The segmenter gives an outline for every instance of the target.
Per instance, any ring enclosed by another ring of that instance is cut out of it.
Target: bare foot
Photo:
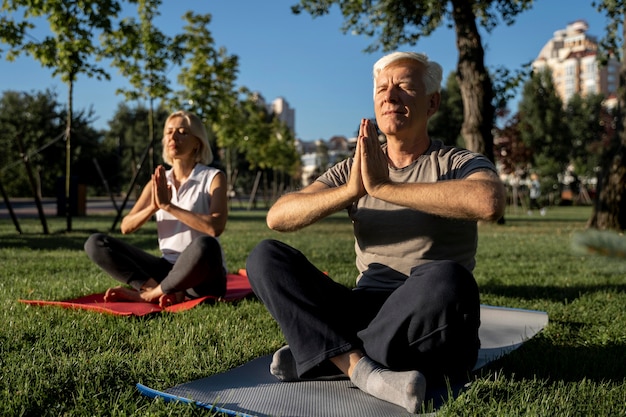
[[[120,286],[118,287],[109,288],[106,292],[104,296],[104,302],[130,301],[144,301],[141,297],[140,293],[137,290],[130,288]]]
[[[163,294],[159,299],[159,306],[163,308],[176,304],[180,303],[184,301],[186,297],[184,292],[175,292],[177,293]]]

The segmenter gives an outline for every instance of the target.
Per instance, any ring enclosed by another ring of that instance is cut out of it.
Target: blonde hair
[[[199,147],[195,154],[195,162],[199,162],[208,165],[213,161],[214,157],[209,143],[206,129],[200,118],[191,112],[180,110],[169,115],[165,122],[162,141],[163,149],[162,153],[163,161],[169,165],[172,165],[172,161],[167,154],[165,145],[166,137],[166,132],[165,130],[170,120],[174,118],[183,118],[187,123],[191,134],[199,140]]]
[[[374,92],[376,89],[376,79],[380,72],[391,64],[401,60],[410,60],[418,62],[424,65],[425,69],[423,77],[424,86],[427,94],[431,94],[440,91],[443,71],[441,65],[434,61],[430,61],[427,55],[421,53],[411,52],[394,52],[380,58],[373,66]]]

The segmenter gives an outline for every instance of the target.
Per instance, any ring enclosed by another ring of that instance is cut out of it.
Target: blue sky
[[[353,136],[362,117],[373,117],[371,66],[383,53],[368,54],[362,51],[373,41],[365,36],[345,35],[340,29],[343,19],[339,11],[314,19],[309,14],[293,15],[289,7],[298,0],[175,0],[164,0],[161,15],[155,22],[161,30],[170,35],[182,32],[182,16],[188,9],[200,14],[210,13],[213,19],[209,27],[217,47],[225,47],[229,54],[239,55],[240,64],[238,85],[260,92],[268,102],[277,97],[284,97],[295,111],[297,137],[303,140],[328,139],[334,135]],[[606,19],[591,6],[591,0],[537,0],[533,9],[521,14],[512,26],[501,25],[490,34],[483,33],[483,42],[486,52],[486,65],[492,69],[501,66],[514,70],[533,60],[557,30],[578,19],[587,20],[590,34],[601,38],[606,24]],[[67,87],[33,59],[26,56],[11,63],[0,57],[0,72],[2,76],[2,91],[9,90],[32,92],[51,89],[57,93],[59,102],[67,102]],[[93,108],[97,117],[95,128],[106,128],[123,97],[115,94],[116,89],[125,85],[125,80],[111,69],[112,81],[99,81],[80,76],[74,90],[75,109]],[[457,54],[453,30],[442,27],[429,37],[421,39],[417,45],[398,48],[426,53],[444,67],[444,78],[456,68]],[[172,67],[171,74],[173,81],[178,70]],[[511,111],[516,109],[517,103],[510,103]]]

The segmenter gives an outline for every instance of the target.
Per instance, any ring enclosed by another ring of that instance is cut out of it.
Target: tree
[[[521,137],[519,113],[518,113],[506,121],[505,125],[501,128],[497,129],[497,138],[494,144],[494,152],[495,158],[501,172],[508,175],[526,170],[528,166],[532,165],[532,149],[525,144]]]
[[[238,57],[234,55],[228,55],[226,49],[222,47],[216,50],[214,44],[214,40],[208,28],[211,21],[211,14],[196,15],[188,11],[183,18],[189,23],[184,27],[185,33],[176,37],[174,42],[184,54],[185,60],[178,77],[178,81],[185,89],[176,93],[175,104],[195,113],[203,120],[210,136],[217,135],[217,145],[226,148],[226,173],[229,187],[233,188],[233,169],[231,165],[232,141],[236,137],[230,137],[231,131],[229,124],[236,119],[235,115],[238,110],[238,94],[235,88],[235,83],[238,71]],[[216,149],[213,150],[216,158],[220,156]]]
[[[156,136],[154,102],[158,100],[164,101],[171,92],[167,75],[171,65],[179,65],[182,59],[182,54],[178,47],[172,43],[172,39],[153,26],[153,19],[159,15],[158,8],[162,0],[132,0],[137,3],[138,20],[132,17],[125,18],[121,21],[117,30],[107,33],[103,40],[106,47],[105,56],[112,59],[113,66],[117,67],[123,75],[129,79],[132,89],[118,89],[118,93],[123,94],[128,100],[148,100],[148,131],[149,144],[142,156],[136,174],[131,181],[130,188],[112,225],[111,230],[115,229],[144,165],[148,161],[149,172],[153,172],[158,159],[154,153],[154,145],[157,140]]]
[[[244,153],[245,145],[244,138],[246,134],[244,130],[245,125],[249,122],[245,113],[243,103],[240,101],[238,96],[226,96],[219,104],[218,118],[212,128],[216,136],[217,145],[222,149],[222,162],[224,163],[230,193],[237,189],[235,182],[242,177],[240,173],[248,172]],[[243,88],[238,92],[242,95],[248,94],[247,89]]]
[[[451,72],[447,78],[445,87],[441,91],[441,101],[440,108],[430,120],[428,128],[430,136],[441,140],[448,145],[458,145],[462,143],[461,131],[463,122],[463,102],[455,73]]]
[[[529,81],[524,85],[522,99],[519,105],[519,130],[520,136],[526,147],[532,150],[532,163],[533,169],[538,170],[543,178],[542,187],[551,189],[556,185],[558,176],[563,173],[570,162],[572,157],[570,136],[565,119],[563,104],[555,89],[550,70],[546,69],[532,75]],[[552,183],[547,184],[549,178]]]
[[[150,178],[151,173],[146,170],[140,171],[142,155],[152,142],[145,132],[149,132],[149,109],[141,104],[131,107],[124,103],[120,103],[116,111],[108,124],[108,129],[105,133],[104,139],[100,145],[102,149],[98,162],[111,189],[117,193],[128,188],[135,177],[135,185],[127,192],[132,195],[137,195]],[[155,126],[163,126],[169,112],[160,105],[154,111]]]
[[[298,169],[299,157],[295,144],[295,139],[293,134],[284,123],[279,120],[276,115],[268,111],[263,97],[256,93],[249,93],[242,102],[241,113],[246,122],[238,133],[242,139],[237,147],[245,156],[250,168],[257,171],[257,175],[253,185],[251,203],[263,173],[272,173],[275,180],[278,173],[287,173],[294,177]],[[268,180],[267,174],[264,179]]]
[[[20,22],[5,16],[2,19],[3,28],[0,32],[2,42],[7,43],[11,46],[6,58],[11,60],[23,53],[33,56],[45,67],[52,69],[53,75],[58,76],[68,85],[68,106],[65,137],[66,149],[65,189],[66,198],[67,230],[71,231],[71,214],[69,208],[71,169],[71,140],[73,112],[73,88],[79,74],[84,74],[90,77],[109,78],[108,73],[94,62],[101,49],[94,41],[96,34],[110,32],[112,25],[111,19],[116,17],[121,8],[116,0],[51,0],[47,1],[23,0],[7,0],[2,3],[0,11],[23,15]],[[26,32],[35,27],[34,22],[43,17],[47,19],[51,33],[41,41],[35,39]]]
[[[22,158],[27,158],[36,182],[37,192],[40,196],[58,196],[59,172],[63,172],[65,160],[65,146],[63,142],[67,113],[63,106],[58,102],[56,94],[48,90],[44,92],[32,93],[5,91],[0,99],[0,145],[4,151],[0,156],[2,182],[8,194],[17,197],[32,196],[32,191]],[[79,176],[81,184],[96,184],[98,180],[97,174],[93,168],[92,159],[99,151],[100,133],[91,128],[93,117],[93,110],[75,111],[72,122],[73,136],[73,147],[72,160],[73,172]]]
[[[380,49],[388,51],[405,44],[413,45],[423,36],[428,36],[443,24],[454,24],[456,36],[456,46],[459,54],[457,68],[457,75],[464,105],[464,119],[462,127],[462,134],[468,149],[484,154],[493,160],[493,136],[492,131],[495,111],[493,103],[494,93],[491,78],[484,65],[484,51],[478,29],[477,22],[488,32],[498,24],[498,15],[507,24],[512,24],[515,16],[530,7],[532,0],[478,0],[474,1],[460,0],[377,0],[364,2],[360,0],[300,0],[299,4],[292,7],[293,13],[300,13],[303,9],[315,17],[329,13],[330,7],[335,4],[339,6],[345,20],[342,30],[373,37],[378,35],[378,40],[367,48],[368,53]]]
[[[612,115],[609,109],[604,106],[604,96],[599,94],[590,94],[585,97],[575,94],[569,100],[565,109],[565,115],[571,140],[570,159],[575,168],[576,174],[586,178],[595,177],[597,169],[600,165],[601,154],[608,146],[610,141],[607,135]]]
[[[4,151],[0,154],[1,180],[8,194],[17,197],[32,196],[32,190],[25,171],[20,154],[28,158],[37,181],[40,195],[54,195],[54,182],[59,173],[63,171],[63,166],[58,163],[64,161],[63,150],[64,119],[61,106],[58,102],[55,94],[48,90],[44,92],[30,93],[11,91],[5,91],[0,99],[0,145]],[[22,152],[17,140],[21,141]]]
[[[157,160],[153,152],[153,146],[157,129],[155,128],[154,105],[155,100],[165,100],[171,92],[167,75],[171,66],[181,64],[182,53],[172,39],[153,26],[153,19],[159,15],[158,9],[162,0],[133,0],[137,5],[138,20],[133,17],[123,18],[117,29],[106,33],[102,40],[105,46],[104,56],[112,60],[112,65],[117,68],[123,76],[127,77],[132,88],[128,89],[118,89],[117,93],[123,94],[127,100],[148,100],[148,128],[150,169],[151,173]]]
[[[613,144],[604,155],[603,169],[600,175],[597,194],[592,214],[587,225],[598,229],[626,230],[626,127],[623,113],[626,108],[626,62],[624,58],[626,54],[626,44],[624,38],[626,31],[624,25],[626,6],[623,0],[601,0],[593,3],[599,11],[605,13],[607,17],[607,33],[600,45],[605,59],[611,56],[621,56],[621,64],[619,74],[618,106],[616,121],[616,134]],[[621,26],[621,35],[619,30]]]

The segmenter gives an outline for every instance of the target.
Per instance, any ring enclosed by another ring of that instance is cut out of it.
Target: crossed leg
[[[175,293],[164,294],[160,285],[154,279],[150,279],[138,290],[122,286],[113,287],[108,289],[105,294],[104,299],[107,302],[125,301],[134,302],[148,302],[157,304],[161,307],[165,307],[180,303],[185,300],[185,295],[184,291],[174,292]]]

